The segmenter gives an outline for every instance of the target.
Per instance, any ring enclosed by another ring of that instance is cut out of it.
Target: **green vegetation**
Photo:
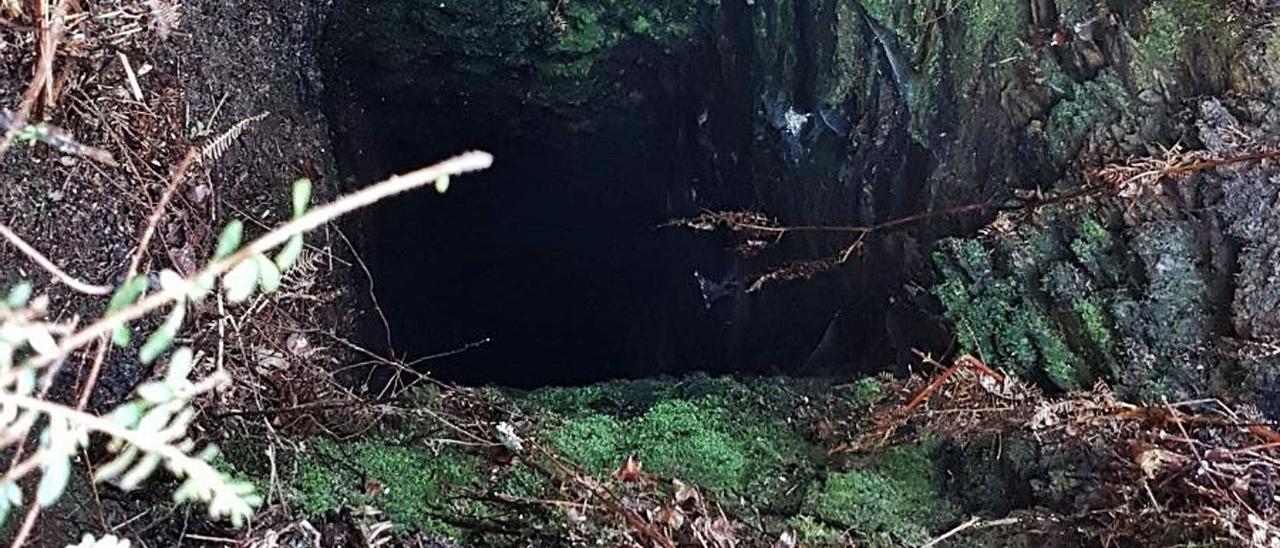
[[[550,428],[545,437],[551,446],[593,473],[609,473],[633,454],[642,462],[646,470],[687,481],[723,493],[738,493],[772,497],[771,493],[758,493],[757,488],[799,465],[808,464],[814,450],[783,420],[791,410],[783,394],[760,398],[753,388],[739,385],[730,380],[696,377],[684,382],[639,381],[615,382],[579,389],[548,389],[531,394],[530,399],[564,415],[560,424]]]
[[[1272,25],[1269,30],[1265,33],[1264,44],[1264,49],[1265,69],[1266,75],[1272,85],[1280,85],[1280,25]]]
[[[865,377],[856,381],[853,386],[853,393],[855,400],[868,405],[874,404],[884,397],[884,390],[879,380],[873,377]]]
[[[650,39],[658,42],[686,37],[692,32],[700,5],[714,5],[718,3],[705,0],[670,0],[654,2],[638,2],[622,0],[571,1],[565,4],[564,15],[566,21],[565,30],[556,37],[554,51],[584,54],[615,45],[628,37],[635,36]]]
[[[1018,278],[997,275],[988,252],[980,240],[953,240],[941,241],[934,254],[934,261],[942,275],[942,282],[933,288],[942,303],[948,319],[953,323],[961,348],[1001,367],[1009,368],[1027,377],[1041,372],[1056,385],[1065,389],[1087,386],[1091,375],[1083,359],[1071,348],[1059,324],[1054,321],[1041,303],[1031,298],[1027,284]]]
[[[453,536],[457,532],[437,517],[443,514],[460,515],[464,510],[449,503],[452,496],[475,484],[480,477],[477,468],[480,461],[473,455],[454,449],[435,452],[428,449],[403,446],[388,441],[368,440],[340,443],[321,438],[311,440],[310,450],[300,454],[293,483],[297,494],[296,503],[306,516],[321,516],[351,506],[370,505],[383,511],[394,524],[415,530]]]
[[[1096,79],[1080,83],[1073,83],[1069,79],[1057,80],[1063,88],[1054,90],[1061,95],[1050,112],[1046,129],[1051,157],[1057,163],[1067,162],[1074,150],[1088,133],[1099,125],[1113,122],[1128,106],[1128,93],[1120,79],[1111,71],[1104,71]],[[1059,72],[1054,67],[1052,72]]]
[[[1073,302],[1073,308],[1080,318],[1083,328],[1085,337],[1093,344],[1098,353],[1102,355],[1110,355],[1114,349],[1114,343],[1113,334],[1108,320],[1102,307],[1098,303],[1096,299],[1088,298],[1082,298]]]
[[[625,459],[626,447],[624,443],[626,436],[623,423],[612,416],[601,414],[592,414],[567,421],[561,426],[549,432],[545,437],[551,446],[565,453],[565,455],[591,473],[605,473],[619,467]],[[623,454],[622,461],[618,458]]]
[[[807,546],[836,545],[847,539],[865,539],[875,546],[918,544],[956,519],[956,512],[943,492],[933,459],[934,443],[885,448],[836,473],[827,471],[826,455],[792,427],[800,405],[818,394],[831,394],[829,385],[784,379],[739,382],[729,378],[697,377],[616,381],[577,388],[552,388],[500,396],[525,409],[535,426],[525,434],[600,478],[608,477],[631,455],[639,461],[646,473],[683,480],[716,497],[716,503],[740,519],[758,519],[772,527],[792,527]],[[453,445],[434,449],[407,444],[413,435],[400,433],[387,440],[385,433],[343,443],[314,438],[296,458],[293,475],[288,480],[299,513],[312,518],[365,504],[381,510],[396,527],[454,539],[469,535],[459,524],[494,518],[499,507],[475,500],[474,493],[495,493],[536,500],[564,496],[556,485],[529,466],[496,464]],[[883,389],[877,379],[865,378],[850,386],[848,397],[863,404],[882,396]],[[531,529],[559,526],[536,516],[524,517]],[[417,398],[414,405],[433,406],[432,398]]]
[[[1238,17],[1231,13],[1231,7],[1209,0],[1161,0],[1152,3],[1148,9],[1146,29],[1136,43],[1141,69],[1133,71],[1143,87],[1154,87],[1152,72],[1157,72],[1162,80],[1168,82],[1178,75],[1177,71],[1186,67],[1186,47],[1193,39],[1220,55],[1230,56],[1241,42],[1243,35]]]
[[[918,446],[902,446],[888,448],[875,455],[870,469],[838,473],[828,476],[819,488],[811,492],[804,502],[803,516],[792,521],[804,543],[830,544],[835,528],[852,530],[872,546],[919,545],[930,540],[932,531],[956,518],[957,512],[946,500],[938,489],[939,477],[929,456],[931,443]]]
[[[536,83],[530,94],[532,98],[547,104],[567,103],[581,104],[603,92],[603,83],[592,77],[597,66],[612,59],[615,54],[610,51],[635,38],[657,44],[687,38],[693,29],[699,8],[707,0],[672,0],[642,3],[619,0],[576,1],[564,3],[563,13],[551,17],[554,22],[550,30],[532,29],[539,33],[546,32],[548,44],[546,59],[535,64]]]

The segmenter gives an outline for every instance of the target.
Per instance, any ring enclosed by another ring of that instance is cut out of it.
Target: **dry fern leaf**
[[[148,8],[151,19],[151,27],[162,39],[166,39],[177,29],[180,19],[180,15],[178,10],[179,6],[167,0],[146,0],[146,4]]]
[[[263,113],[241,120],[219,136],[211,140],[202,147],[197,158],[197,163],[206,163],[215,161],[223,156],[234,142],[251,125],[265,118],[270,113],[264,112]]]

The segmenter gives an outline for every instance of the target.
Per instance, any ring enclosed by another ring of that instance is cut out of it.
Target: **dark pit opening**
[[[427,23],[385,19],[353,7],[355,14],[337,14],[330,30],[326,98],[340,170],[352,186],[418,167],[467,149],[484,149],[496,155],[494,168],[455,180],[445,195],[421,190],[374,207],[356,224],[358,245],[375,281],[375,293],[390,326],[393,351],[409,359],[445,353],[422,366],[441,378],[464,383],[539,386],[700,371],[716,373],[843,373],[881,368],[893,362],[895,349],[888,341],[895,313],[890,293],[903,272],[854,260],[855,275],[836,275],[753,294],[744,292],[746,268],[721,236],[659,227],[672,218],[696,215],[702,208],[766,209],[746,183],[720,174],[711,182],[707,166],[753,147],[749,116],[759,105],[724,91],[737,86],[722,75],[709,35],[676,48],[640,40],[620,45],[587,76],[559,74],[573,63],[551,68],[521,59],[526,53],[476,54],[477,44],[509,39],[512,29],[471,28],[444,12],[426,12]],[[725,151],[697,136],[709,113],[724,120],[719,141],[743,148]],[[369,313],[367,345],[385,347],[380,319]],[[461,28],[463,37],[439,29]]]

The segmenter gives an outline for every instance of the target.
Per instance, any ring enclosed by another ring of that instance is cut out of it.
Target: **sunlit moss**
[[[546,437],[552,446],[591,473],[603,473],[619,467],[622,463],[621,458],[626,450],[624,426],[616,419],[608,415],[593,413],[580,417],[576,417],[568,420],[561,426],[549,432]]]

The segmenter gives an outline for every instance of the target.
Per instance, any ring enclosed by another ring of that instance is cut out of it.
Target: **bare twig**
[[[24,254],[58,281],[81,293],[98,296],[109,294],[113,289],[108,286],[94,285],[83,282],[67,273],[29,244],[6,225],[0,222],[0,234]]]
[[[962,532],[979,524],[981,520],[975,516],[921,546],[920,548],[931,548],[952,537]]]
[[[19,548],[25,544],[26,540],[30,535],[38,518],[41,508],[38,504],[32,503],[24,517],[23,521],[10,546],[12,548]]]
[[[804,225],[784,226],[760,214],[741,211],[707,211],[696,217],[669,221],[661,226],[668,227],[677,226],[703,231],[726,228],[746,240],[738,249],[744,255],[751,255],[791,234],[820,233],[849,235],[852,241],[841,247],[839,252],[831,256],[810,260],[795,261],[769,271],[757,277],[748,287],[747,292],[753,294],[769,284],[810,278],[817,274],[830,271],[848,262],[862,246],[868,236],[936,219],[972,213],[978,213],[993,210],[993,206],[986,201],[921,212],[870,225],[854,226],[830,225]]]

